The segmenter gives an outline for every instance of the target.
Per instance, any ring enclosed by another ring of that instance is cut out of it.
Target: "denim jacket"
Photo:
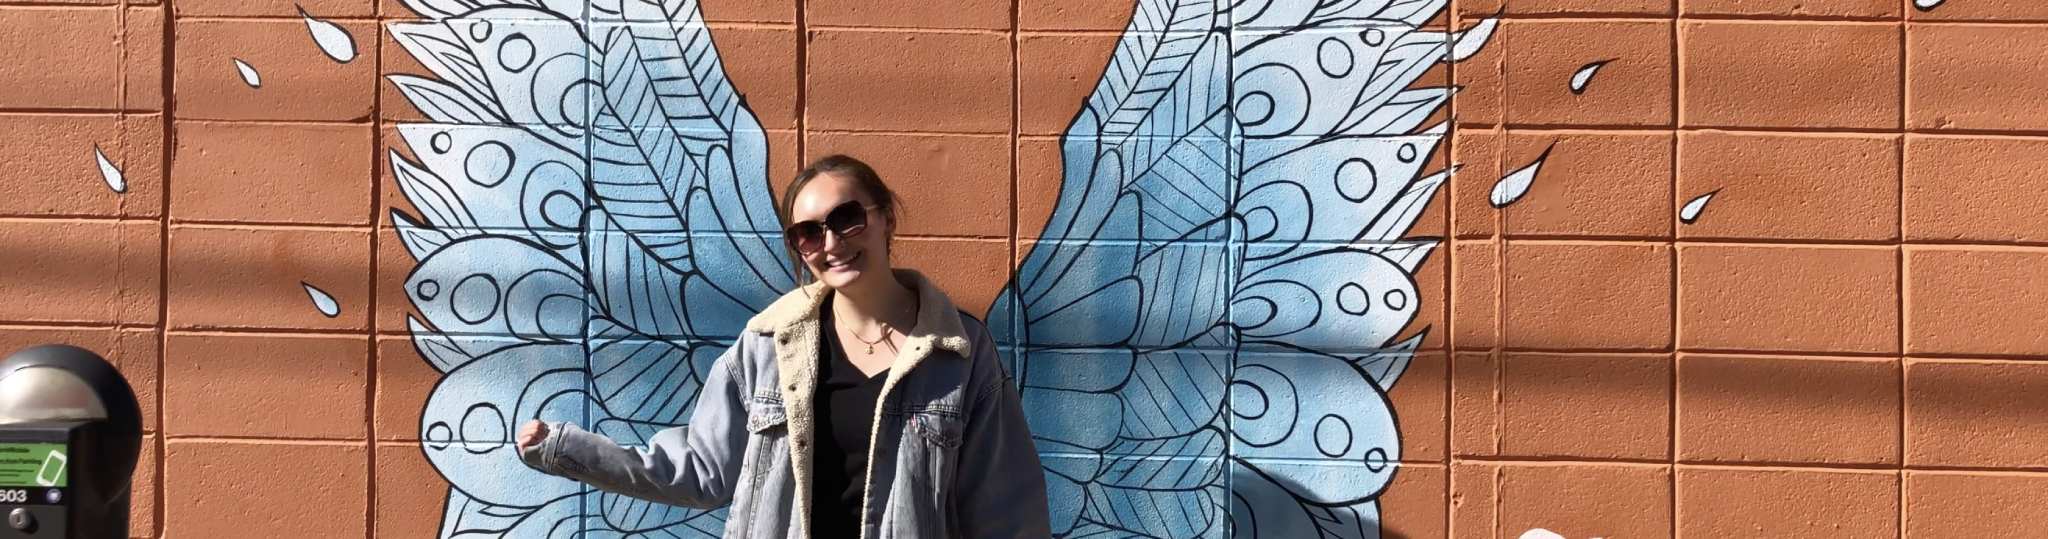
[[[620,494],[673,505],[707,509],[731,503],[724,534],[726,538],[811,537],[813,401],[818,375],[820,306],[828,291],[816,283],[785,295],[749,321],[746,330],[714,364],[687,425],[657,432],[646,449],[624,448],[608,438],[562,422],[551,422],[546,439],[520,451],[519,458],[533,468]],[[897,269],[896,277],[918,292],[919,318],[885,379],[874,418],[859,538],[879,539],[961,537],[1048,537],[1049,527],[1044,477],[1016,390],[1004,370],[986,326],[956,308],[944,294],[917,272]],[[852,530],[818,530],[818,537],[853,537]]]

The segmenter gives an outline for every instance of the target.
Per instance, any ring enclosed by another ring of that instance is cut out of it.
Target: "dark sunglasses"
[[[814,220],[803,221],[792,224],[784,230],[785,241],[798,253],[804,255],[815,253],[823,248],[827,229],[836,234],[842,239],[855,237],[864,232],[868,225],[868,212],[878,207],[850,200],[835,207],[829,211],[822,222]]]

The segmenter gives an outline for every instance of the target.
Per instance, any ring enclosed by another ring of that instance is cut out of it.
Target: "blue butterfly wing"
[[[394,173],[421,217],[394,211],[400,241],[420,263],[407,287],[422,317],[409,321],[418,351],[444,375],[423,415],[423,446],[454,490],[443,536],[542,536],[528,525],[503,522],[517,511],[571,511],[565,524],[579,536],[700,537],[718,535],[724,512],[685,510],[603,493],[527,488],[549,479],[505,476],[512,460],[502,437],[526,417],[568,418],[628,445],[643,444],[655,431],[684,424],[712,361],[735,339],[747,317],[793,286],[768,186],[765,134],[727,78],[695,1],[583,0],[514,1],[410,0],[407,5],[432,21],[392,24],[394,36],[433,76],[395,75],[391,83],[434,123],[400,127],[417,163],[393,156]],[[487,419],[471,410],[495,410]]]
[[[1407,365],[1422,337],[1400,340],[1421,304],[1413,275],[1437,241],[1405,237],[1451,172],[1424,170],[1448,128],[1422,125],[1446,103],[1451,89],[1415,86],[1429,67],[1469,55],[1492,27],[1489,22],[1464,35],[1422,30],[1447,0],[1246,0],[1210,2],[1140,1],[1096,89],[1063,138],[1064,181],[1051,218],[989,315],[992,327],[1019,357],[1018,380],[1044,458],[1057,533],[1192,537],[1235,533],[1271,536],[1369,537],[1378,535],[1376,501],[1399,459],[1399,442],[1385,394]],[[1237,477],[1259,477],[1267,488],[1253,504],[1241,499],[1259,486],[1229,487]]]

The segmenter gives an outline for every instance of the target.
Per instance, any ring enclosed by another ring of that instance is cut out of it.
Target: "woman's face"
[[[804,186],[792,204],[792,222],[801,228],[806,223],[821,224],[823,240],[814,252],[798,252],[804,264],[824,284],[835,289],[845,288],[870,275],[890,275],[889,239],[893,231],[885,216],[854,182],[831,172],[817,176]],[[866,223],[850,237],[840,234],[849,224]]]

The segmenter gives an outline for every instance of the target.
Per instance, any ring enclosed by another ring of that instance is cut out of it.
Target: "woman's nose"
[[[820,247],[820,253],[828,253],[836,250],[838,246],[843,240],[837,232],[828,229],[823,234],[823,242]]]

